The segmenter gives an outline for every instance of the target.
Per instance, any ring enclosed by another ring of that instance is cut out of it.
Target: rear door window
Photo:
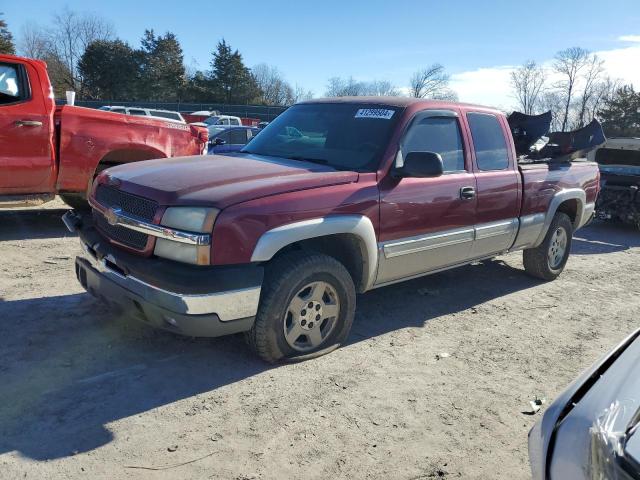
[[[136,109],[129,109],[128,113],[131,115],[138,116],[147,116],[147,114],[144,110]]]
[[[238,144],[243,145],[247,143],[247,137],[246,130],[242,129],[235,129],[228,132],[229,136],[229,142],[227,143],[234,144]]]
[[[471,112],[467,114],[467,118],[471,132],[476,158],[476,162],[479,169],[484,171],[503,170],[509,168],[509,158],[507,146],[503,130],[496,116],[491,114]]]
[[[239,126],[240,126],[240,124],[239,120],[235,118],[231,118],[230,120],[229,118],[230,124],[230,125]]]

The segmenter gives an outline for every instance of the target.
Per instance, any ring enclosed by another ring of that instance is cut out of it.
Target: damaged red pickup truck
[[[590,221],[599,187],[598,169],[595,163],[573,159],[585,142],[580,135],[563,134],[536,153],[532,148],[542,121],[539,117],[513,116],[508,119],[498,110],[471,105],[403,98],[357,97],[304,102],[291,107],[261,132],[240,153],[224,156],[155,160],[111,168],[98,176],[90,196],[92,215],[67,214],[64,219],[70,229],[79,231],[84,254],[76,259],[77,278],[92,295],[121,306],[146,323],[184,335],[209,336],[245,332],[251,348],[270,363],[283,358],[307,358],[331,351],[346,340],[354,318],[357,293],[517,250],[524,250],[525,271],[547,281],[559,276],[568,259],[573,232]],[[598,142],[599,136],[590,132],[585,143]]]
[[[0,208],[40,204],[53,199],[57,193],[71,206],[80,207],[86,204],[84,198],[96,173],[111,166],[133,161],[182,155],[195,155],[205,153],[208,136],[206,128],[167,121],[131,116],[72,106],[56,107],[45,63],[41,61],[8,55],[0,55]]]

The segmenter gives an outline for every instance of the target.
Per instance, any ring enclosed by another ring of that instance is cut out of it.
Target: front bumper
[[[137,257],[118,250],[102,239],[88,222],[69,222],[67,217],[67,226],[72,223],[79,234],[83,252],[76,259],[76,276],[85,289],[94,296],[110,304],[118,306],[128,314],[150,325],[184,335],[213,337],[246,331],[251,328],[258,308],[263,274],[262,267],[249,265],[233,267],[197,267],[159,259]]]

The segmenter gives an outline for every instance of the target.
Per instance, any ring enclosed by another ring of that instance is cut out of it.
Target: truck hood
[[[268,196],[299,190],[356,182],[359,174],[352,171],[338,171],[331,167],[307,162],[249,154],[231,154],[172,158],[131,163],[111,168],[101,174],[98,181],[115,185],[122,190],[137,195],[155,200],[162,205],[212,206],[221,209],[231,205]]]

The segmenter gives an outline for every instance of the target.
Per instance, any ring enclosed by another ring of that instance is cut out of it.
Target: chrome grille
[[[134,249],[143,250],[147,244],[148,236],[149,235],[116,225],[111,225],[106,221],[105,217],[95,210],[93,212],[95,224],[99,230],[107,237],[119,243]]]
[[[153,221],[158,206],[157,202],[122,191],[115,188],[100,184],[97,188],[95,198],[98,203],[107,208],[120,208],[122,212],[127,213],[148,221]]]
[[[147,221],[152,222],[155,216],[158,206],[157,202],[104,185],[99,185],[96,190],[95,199],[103,208],[110,208],[119,209],[124,213],[134,216]],[[93,214],[95,223],[98,229],[102,234],[115,241],[121,244],[137,250],[144,250],[148,239],[148,235],[117,225],[110,225],[106,220],[103,215],[94,210]]]

